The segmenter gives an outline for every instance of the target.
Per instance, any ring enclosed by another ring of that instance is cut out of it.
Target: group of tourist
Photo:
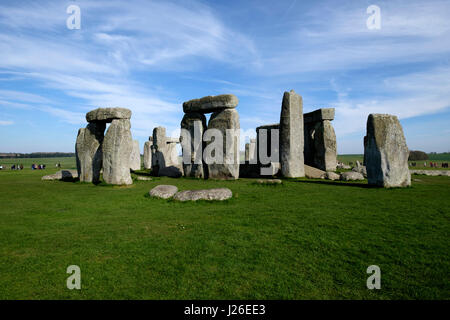
[[[438,168],[439,166],[439,164],[435,162],[429,162],[428,166],[431,168]],[[441,168],[448,168],[448,163],[441,163]],[[416,162],[412,162],[411,165],[412,167],[416,167],[417,165],[417,163]],[[425,161],[423,164],[424,167],[427,167],[427,163]]]
[[[32,164],[31,167],[32,170],[44,170],[46,167],[46,165],[44,164]]]

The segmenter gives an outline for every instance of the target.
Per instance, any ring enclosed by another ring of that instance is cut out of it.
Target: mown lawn
[[[450,270],[449,247],[450,225],[450,177],[413,176],[413,188],[391,190],[368,188],[366,183],[349,183],[302,179],[285,181],[281,186],[256,185],[250,178],[237,181],[201,181],[190,179],[155,178],[151,182],[136,181],[132,187],[117,187],[70,182],[40,181],[41,176],[57,171],[53,168],[45,171],[0,171],[0,299],[450,299]],[[175,184],[180,190],[222,187],[229,187],[235,196],[226,202],[185,203],[148,198],[147,191],[159,184]],[[82,290],[66,289],[66,268],[70,265],[80,265]],[[366,289],[366,268],[377,264],[381,269],[381,289],[373,291]]]

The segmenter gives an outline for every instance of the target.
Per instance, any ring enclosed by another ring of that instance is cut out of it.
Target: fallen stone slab
[[[207,200],[211,201],[213,200],[222,201],[228,199],[232,197],[232,191],[227,188],[216,188],[218,189],[196,190],[188,190],[179,192],[174,195],[174,200],[183,201],[188,201]]]
[[[448,170],[410,170],[410,173],[416,175],[437,176],[450,176],[450,171]]]
[[[329,180],[334,180],[332,181],[338,180],[340,179],[340,175],[334,172],[326,172],[325,178]]]
[[[231,94],[225,94],[221,95],[213,96],[208,96],[198,99],[194,99],[183,103],[183,111],[186,113],[198,112],[203,113],[208,113],[220,111],[224,109],[233,109],[238,105],[239,101],[235,95]]]
[[[362,174],[366,179],[367,177],[367,170],[365,166],[363,166],[359,165],[359,166],[352,168],[353,173],[354,172],[358,172]]]
[[[364,180],[364,176],[360,173],[359,172],[349,171],[350,172],[345,172],[341,173],[340,178],[341,180],[345,181],[349,181]]]
[[[306,165],[304,165],[305,175],[307,178],[314,179],[324,179],[326,174],[326,172],[316,168]]]
[[[261,184],[282,184],[282,180],[278,179],[258,179],[256,182],[256,183]]]
[[[86,114],[86,120],[89,122],[99,121],[110,122],[115,119],[130,119],[132,114],[131,110],[124,108],[98,108],[96,109],[91,111]]]
[[[138,181],[152,181],[153,179],[151,177],[139,176],[136,178]]]
[[[351,169],[351,168],[350,166],[343,163],[338,163],[337,165],[337,169]]]
[[[60,170],[54,174],[48,175],[42,177],[41,180],[51,181],[52,180],[56,180],[69,181],[78,178],[78,174],[77,170]]]
[[[164,199],[168,199],[172,197],[178,192],[178,188],[176,186],[170,185],[158,185],[149,191],[149,195],[152,197],[160,198]]]

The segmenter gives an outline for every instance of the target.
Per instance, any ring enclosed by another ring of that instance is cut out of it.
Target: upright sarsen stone
[[[304,157],[303,150],[304,146],[303,125],[303,110],[302,97],[292,90],[289,92],[285,92],[283,97],[282,108],[280,118],[280,157],[281,171],[283,176],[292,178],[305,176],[304,165]]]
[[[100,178],[100,173],[102,166],[102,145],[106,123],[89,123],[86,128],[81,128],[79,130],[76,142],[76,161],[78,174],[80,181],[97,183]]]
[[[337,154],[336,137],[335,132],[330,120],[324,120],[316,123],[314,133],[314,162],[317,168],[326,171],[335,171],[337,166]]]
[[[183,169],[185,177],[207,178],[207,168],[204,164],[202,155],[204,146],[203,139],[203,134],[206,128],[206,117],[200,113],[186,113],[181,122],[181,128],[182,130],[180,139],[182,148],[183,158]]]
[[[144,169],[151,169],[152,165],[152,153],[151,148],[152,142],[150,141],[146,141],[144,145],[144,160],[143,158],[144,165]]]
[[[408,160],[409,152],[401,125],[397,117],[392,115],[384,114],[370,114],[367,121],[367,144],[365,148],[365,156],[368,184],[387,188],[392,187],[403,187],[410,186],[411,180],[408,164]]]
[[[132,149],[132,151],[130,157],[130,169],[134,171],[142,169],[141,168],[141,161],[140,154],[139,143],[137,140],[133,140]]]
[[[133,149],[133,142],[130,129],[131,127],[130,120],[126,119],[113,119],[106,133],[103,143],[103,177],[106,183],[117,185],[127,185],[132,184],[132,181],[130,173],[130,155]]]
[[[210,118],[208,125],[208,132],[211,129],[216,129],[221,132],[223,140],[222,160],[221,158],[219,162],[208,163],[209,178],[216,179],[239,179],[239,148],[240,132],[239,113],[234,109],[225,109],[221,111],[213,113]],[[208,149],[209,145],[215,141],[209,141],[205,150]]]

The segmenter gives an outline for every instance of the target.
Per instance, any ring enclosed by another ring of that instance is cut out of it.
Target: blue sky
[[[256,126],[278,122],[283,92],[292,89],[303,96],[305,113],[323,107],[336,107],[335,127],[339,153],[362,153],[366,121],[369,112],[396,114],[401,120],[409,148],[427,151],[447,152],[450,148],[450,1],[423,1],[268,1],[260,0],[232,1],[228,0],[204,1],[118,1],[114,0],[24,1],[0,1],[0,152],[73,151],[78,129],[86,125],[85,112],[98,107],[126,107],[132,110],[132,134],[142,147],[155,126],[165,126],[172,136],[176,136],[183,115],[182,106],[183,101],[210,95],[234,92],[240,100],[238,108],[243,136],[253,136]],[[74,4],[81,8],[81,30],[70,30],[66,27],[67,7]],[[369,14],[365,11],[370,4],[381,8],[381,29],[369,30],[366,25]]]

